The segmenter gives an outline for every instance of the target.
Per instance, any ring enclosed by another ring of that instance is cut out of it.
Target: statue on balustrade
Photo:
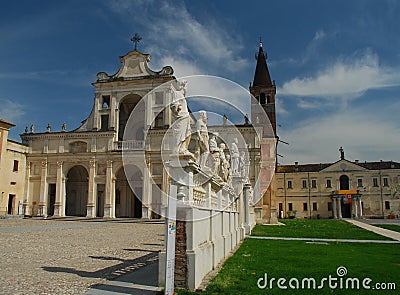
[[[200,111],[199,112],[199,118],[197,121],[196,125],[198,140],[198,147],[199,159],[198,159],[200,167],[204,168],[206,166],[206,162],[209,154],[209,138],[207,124],[207,115],[206,111],[202,110]]]
[[[235,175],[239,174],[239,150],[237,145],[238,143],[238,139],[236,138],[234,138],[234,140],[231,145],[231,170],[233,175]]]
[[[178,154],[189,155],[193,154],[189,152],[188,147],[190,142],[191,136],[190,115],[188,109],[186,100],[184,95],[186,87],[186,81],[182,82],[178,82],[178,91],[172,91],[173,95],[173,100],[170,106],[172,113],[172,127],[173,142],[174,152]]]

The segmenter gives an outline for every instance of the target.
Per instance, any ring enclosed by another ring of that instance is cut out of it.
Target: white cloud
[[[352,60],[346,60],[340,59],[333,64],[326,67],[313,77],[309,77],[301,78],[297,77],[285,83],[279,92],[280,94],[307,97],[319,97],[327,99],[336,98],[350,99],[359,97],[368,90],[400,85],[400,70],[393,68],[379,65],[378,55],[367,52],[362,56]]]
[[[314,36],[313,39],[313,41],[319,41],[323,39],[324,39],[324,38],[326,35],[324,31],[325,30],[320,29],[322,30],[317,31]]]
[[[0,97],[0,106],[1,104],[0,113],[0,118],[8,121],[12,123],[18,123],[22,119],[26,112],[25,113],[25,108],[23,105],[8,99],[1,99]]]
[[[170,65],[172,66],[174,70],[174,74],[177,78],[192,75],[197,75],[205,72],[204,71],[204,70],[195,65],[194,63],[184,59],[181,59],[170,56],[164,56],[166,57],[162,57],[159,63],[161,65]]]
[[[352,110],[342,111],[307,122],[289,131],[283,129],[279,134],[282,139],[290,142],[290,146],[280,145],[279,152],[285,156],[280,162],[288,164],[298,161],[301,163],[315,163],[335,161],[339,159],[338,147],[343,146],[346,152],[346,157],[350,160],[358,159],[362,161],[396,160],[400,160],[399,152],[400,142],[400,128],[397,121],[389,121],[386,117],[389,112],[388,110],[378,113],[374,110],[361,109],[357,110]],[[396,117],[391,114],[387,117]]]
[[[241,42],[236,35],[235,37],[229,35],[215,19],[209,19],[200,21],[190,14],[184,2],[172,2],[163,1],[144,3],[144,1],[135,1],[121,0],[108,2],[112,10],[120,14],[134,16],[140,15],[140,17],[135,17],[135,21],[139,22],[147,31],[148,36],[154,44],[158,44],[160,52],[162,56],[169,56],[172,52],[178,56],[180,60],[200,60],[206,66],[202,67],[216,70],[222,68],[231,72],[241,71],[249,65],[248,60],[239,57],[238,53],[242,48]]]

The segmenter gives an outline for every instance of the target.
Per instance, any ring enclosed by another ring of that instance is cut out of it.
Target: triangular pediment
[[[343,159],[336,162],[322,170],[321,172],[335,172],[354,171],[366,171],[367,169],[356,164],[347,160]]]

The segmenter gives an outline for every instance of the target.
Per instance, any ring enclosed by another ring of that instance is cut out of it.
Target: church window
[[[302,180],[302,188],[307,188],[307,180]]]
[[[162,105],[163,104],[164,94],[163,92],[155,92],[155,104],[160,105]]]
[[[105,109],[109,108],[110,104],[110,96],[108,95],[103,95],[102,98],[102,108]]]
[[[293,211],[293,203],[288,203],[288,211]]]
[[[292,180],[288,180],[287,187],[288,189],[292,189],[293,188],[292,184]]]
[[[373,178],[373,187],[378,187],[379,186],[378,183],[378,179],[377,178]]]
[[[317,211],[318,209],[318,207],[317,202],[313,202],[313,211]]]
[[[385,208],[386,210],[390,210],[390,201],[385,201]]]
[[[109,128],[109,115],[101,115],[101,126],[100,131],[107,131]]]
[[[387,177],[386,177],[384,178],[383,179],[383,186],[388,187],[389,185],[389,181]]]
[[[271,96],[269,95],[267,95],[267,99],[266,100],[268,104],[271,103]]]
[[[303,211],[307,211],[308,209],[308,203],[303,203]]]
[[[312,179],[311,182],[311,187],[313,188],[317,188],[317,183],[316,179]]]
[[[260,96],[260,104],[266,104],[266,97],[265,93],[261,93]]]
[[[358,178],[357,181],[357,187],[363,187],[363,182],[362,178]]]
[[[326,182],[326,187],[328,188],[332,188],[332,184],[331,179],[327,179]]]
[[[13,171],[16,172],[19,170],[19,161],[18,160],[14,160],[13,165]]]
[[[156,128],[162,128],[164,125],[164,112],[162,111],[159,113],[158,113],[155,119],[154,126]]]

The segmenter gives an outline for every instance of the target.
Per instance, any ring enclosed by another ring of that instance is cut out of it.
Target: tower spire
[[[254,76],[253,83],[250,87],[250,91],[252,95],[256,98],[258,103],[262,106],[270,121],[276,136],[276,123],[275,102],[276,88],[275,84],[271,79],[266,60],[267,58],[263,50],[263,46],[261,36],[260,38],[259,49],[257,58],[257,62]],[[252,121],[254,122],[256,114],[252,114]]]
[[[253,86],[268,87],[272,86],[273,85],[269,72],[266,61],[267,59],[266,55],[264,54],[261,37],[260,36],[259,52],[258,52],[256,69],[253,81]]]

